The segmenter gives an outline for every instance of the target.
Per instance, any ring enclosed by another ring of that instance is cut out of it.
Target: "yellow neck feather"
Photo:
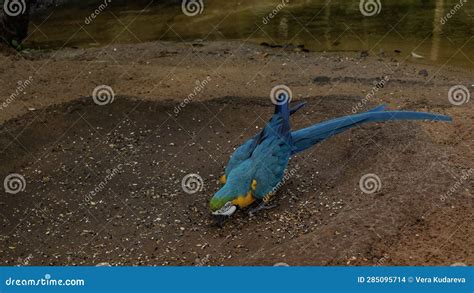
[[[234,205],[238,205],[241,208],[247,207],[255,201],[255,199],[254,199],[251,191],[250,191],[244,196],[240,196],[233,200],[232,202]]]

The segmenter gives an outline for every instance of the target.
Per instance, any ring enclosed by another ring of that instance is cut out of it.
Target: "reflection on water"
[[[106,45],[110,43],[131,43],[158,40],[174,41],[213,40],[244,40],[259,43],[304,45],[308,49],[316,51],[351,51],[368,50],[377,54],[384,52],[391,54],[396,50],[401,51],[400,56],[410,56],[412,51],[438,63],[474,67],[474,5],[470,1],[460,0],[381,0],[382,7],[380,13],[371,17],[363,16],[359,9],[359,1],[329,0],[257,0],[205,0],[203,13],[194,17],[186,16],[181,12],[181,0],[158,1],[150,3],[143,0],[134,1],[114,0],[89,25],[84,22],[103,1],[78,1],[35,16],[31,28],[32,34],[29,38],[27,46],[55,48],[65,45],[84,47]],[[443,24],[441,18],[454,11],[453,15]],[[35,25],[40,28],[35,31]]]

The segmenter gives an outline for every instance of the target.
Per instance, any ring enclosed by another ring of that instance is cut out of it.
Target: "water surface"
[[[474,5],[467,0],[381,0],[379,13],[373,16],[364,16],[360,10],[359,1],[333,0],[329,1],[313,0],[237,0],[204,0],[202,13],[191,17],[184,14],[181,8],[181,1],[135,1],[115,0],[98,10],[103,1],[88,1],[73,1],[34,16],[31,27],[31,34],[27,41],[28,46],[40,48],[80,47],[103,46],[112,43],[132,43],[159,40],[173,41],[220,40],[241,40],[258,43],[303,45],[311,51],[361,51],[366,50],[373,54],[386,53],[391,55],[398,54],[402,58],[413,59],[411,52],[426,57],[417,61],[468,67],[474,67]],[[92,15],[96,10],[100,12],[94,19]],[[447,18],[448,12],[452,17]]]

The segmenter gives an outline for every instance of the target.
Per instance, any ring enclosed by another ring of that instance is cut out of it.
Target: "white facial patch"
[[[229,201],[220,209],[214,212],[211,213],[214,215],[220,215],[229,216],[233,214],[236,211],[237,207],[235,206]]]

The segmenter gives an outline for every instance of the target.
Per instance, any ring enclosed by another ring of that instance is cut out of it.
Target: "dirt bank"
[[[282,262],[292,265],[383,265],[448,265],[459,261],[473,265],[472,176],[458,184],[463,173],[473,167],[472,136],[473,114],[472,102],[455,107],[447,100],[447,91],[452,84],[469,84],[468,73],[461,71],[399,62],[392,57],[310,53],[233,43],[214,43],[189,46],[164,43],[150,43],[99,49],[55,51],[3,57],[0,73],[2,99],[9,98],[20,80],[33,79],[1,112],[3,122],[0,135],[1,179],[11,173],[21,173],[26,179],[25,191],[15,194],[2,193],[0,198],[1,250],[3,264],[46,264],[93,265],[103,262],[112,264],[185,265],[269,265]],[[234,148],[262,127],[273,111],[268,95],[273,85],[284,83],[291,87],[295,100],[308,100],[307,108],[293,118],[294,127],[298,128],[326,119],[351,113],[382,76],[389,76],[389,82],[359,108],[364,110],[381,103],[388,103],[389,107],[442,113],[454,116],[453,124],[429,122],[398,122],[368,125],[337,136],[293,159],[289,168],[296,171],[280,191],[276,200],[278,207],[251,217],[242,211],[222,228],[212,226],[208,213],[208,200],[218,187],[217,179]],[[116,94],[112,104],[97,106],[91,96],[93,89],[102,83],[111,86]],[[203,191],[188,195],[181,189],[181,180],[187,173],[199,173],[204,181]],[[359,188],[359,178],[368,173],[376,173],[383,183],[380,192],[365,195]],[[179,104],[195,90],[197,80],[202,81],[209,76],[210,80],[189,104]],[[429,76],[419,75],[425,68]]]

